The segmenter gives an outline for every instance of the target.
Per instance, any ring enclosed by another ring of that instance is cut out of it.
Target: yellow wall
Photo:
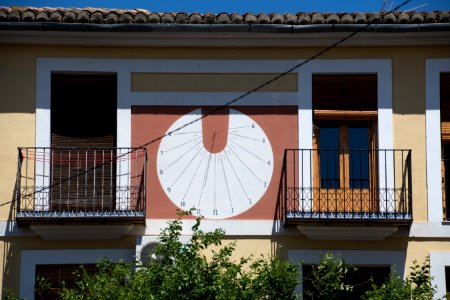
[[[3,62],[0,67],[0,169],[2,173],[0,181],[0,220],[10,219],[15,214],[11,205],[17,162],[17,146],[34,146],[35,136],[36,57],[151,59],[305,59],[323,48],[251,48],[247,49],[235,48],[220,49],[216,48],[134,48],[124,47],[106,48],[102,47],[48,46],[15,46],[1,45],[0,52]],[[414,220],[426,222],[427,216],[425,141],[425,59],[450,57],[450,47],[338,47],[324,55],[319,59],[372,59],[377,58],[392,59],[393,67],[393,104],[394,148],[413,149],[413,200]],[[405,238],[390,238],[382,242],[340,241],[313,241],[300,236],[293,237],[267,238],[263,237],[240,239],[237,244],[236,256],[246,255],[275,254],[287,257],[287,249],[328,249],[407,250],[406,270],[411,266],[414,259],[423,260],[432,248],[435,251],[450,249],[450,241],[417,240]],[[135,244],[134,237],[128,236],[119,241],[82,241],[49,242],[36,237],[6,238],[0,239],[3,271],[0,278],[4,287],[12,287],[17,291],[19,282],[20,250],[27,249],[90,248],[133,248]]]
[[[47,241],[42,240],[40,237],[22,237],[6,238],[0,239],[0,251],[1,255],[0,262],[2,266],[2,271],[0,274],[0,282],[2,282],[2,286],[0,286],[0,296],[5,288],[11,288],[18,295],[20,279],[21,251],[23,250],[74,249],[135,249],[135,236],[125,236],[119,240],[100,240],[96,241],[92,240],[74,241]]]
[[[134,92],[246,92],[253,89],[261,84],[270,80],[279,75],[275,73],[249,74],[242,73],[236,74],[231,73],[227,74],[215,73],[214,74],[208,73],[132,73],[132,85],[131,90]],[[287,74],[271,84],[260,89],[259,92],[296,92],[298,89],[298,81],[297,74]]]
[[[10,206],[6,202],[11,201],[17,162],[17,146],[34,146],[35,133],[34,128],[36,65],[36,57],[100,58],[161,59],[165,58],[170,59],[304,59],[316,53],[320,48],[253,48],[249,49],[233,48],[222,49],[212,48],[134,48],[118,47],[114,48],[94,47],[84,47],[18,46],[2,45],[0,52],[3,62],[0,74],[0,89],[2,93],[0,104],[0,145],[2,150],[0,154],[0,167],[3,173],[0,183],[0,206],[0,219],[7,220],[11,213]],[[449,57],[449,47],[357,47],[345,48],[341,47],[331,50],[320,59],[354,59],[387,58],[393,61],[394,147],[399,148],[413,149],[413,179],[414,219],[420,221],[425,221],[427,217],[426,193],[425,136],[425,58]]]

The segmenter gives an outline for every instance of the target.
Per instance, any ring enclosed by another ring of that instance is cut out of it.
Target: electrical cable
[[[157,142],[165,137],[183,129],[190,125],[195,123],[215,113],[216,112],[228,107],[254,93],[275,82],[292,72],[323,55],[364,30],[374,24],[373,21],[369,21],[366,25],[357,29],[338,41],[325,48],[301,62],[281,73],[250,90],[231,100],[220,106],[216,107],[210,111],[207,112],[201,116],[191,121],[180,126],[173,130],[155,138],[137,147],[129,152],[121,155],[127,155],[137,149],[141,149]],[[386,15],[396,11],[413,0],[406,0],[387,12],[381,12],[381,16]],[[101,166],[99,165],[78,174],[74,175],[69,178],[65,179],[66,182],[76,177],[87,173]],[[52,185],[22,196],[23,197],[28,197],[53,187]],[[0,204],[0,207],[10,203],[16,202],[13,200]],[[102,163],[104,164],[110,163],[111,161]],[[59,181],[57,185],[62,184]]]

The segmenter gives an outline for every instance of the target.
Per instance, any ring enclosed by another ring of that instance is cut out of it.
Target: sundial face
[[[157,173],[162,187],[168,198],[179,208],[185,210],[194,208],[194,215],[206,217],[212,219],[223,219],[238,215],[248,210],[260,200],[268,188],[272,178],[274,157],[270,141],[264,131],[255,120],[235,109],[229,109],[228,124],[224,134],[225,138],[222,149],[213,152],[216,134],[214,134],[205,139],[202,121],[195,122],[182,129],[164,137],[160,144],[157,155]],[[166,133],[170,132],[201,117],[202,109],[196,109],[182,116],[171,125]]]

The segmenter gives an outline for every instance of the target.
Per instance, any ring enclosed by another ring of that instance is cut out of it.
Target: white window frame
[[[328,60],[315,60],[310,62],[299,70],[299,99],[298,106],[299,110],[298,114],[299,141],[299,149],[313,149],[312,135],[313,129],[312,76],[318,74],[377,74],[377,83],[378,137],[378,149],[394,149],[393,140],[393,122],[392,99],[392,64],[390,59],[354,59],[350,60],[342,59],[330,59]],[[393,154],[389,155],[385,153],[386,157],[380,158],[378,167],[379,173],[379,188],[386,189],[394,188],[394,163]],[[312,175],[309,168],[305,168],[302,172],[303,176],[299,176],[299,187],[308,188],[312,186]],[[380,212],[390,212],[394,210],[394,207],[390,208],[386,206],[387,199],[380,197]],[[311,156],[305,155],[299,163],[299,167],[312,165]],[[309,203],[305,204],[298,207],[313,207],[312,199],[306,199]]]
[[[446,252],[430,251],[430,275],[433,279],[432,284],[437,286],[437,291],[434,299],[442,299],[446,294],[446,284],[445,271],[445,267],[450,267],[450,252]]]
[[[91,264],[95,263],[102,258],[107,257],[113,261],[123,260],[127,262],[131,262],[134,261],[135,249],[68,249],[64,250],[22,250],[21,253],[20,280],[20,298],[34,299],[35,278],[36,270],[36,265],[49,264],[59,265],[60,264]]]
[[[328,253],[338,256],[350,264],[358,266],[391,266],[391,272],[397,272],[403,279],[405,268],[406,253],[402,251],[366,250],[304,250],[288,249],[288,260],[301,266],[301,264],[310,265],[319,263],[322,256]],[[301,271],[298,279],[300,283],[296,288],[295,293],[302,295],[303,293],[302,276]]]
[[[441,166],[441,129],[440,106],[440,74],[444,72],[450,72],[450,59],[426,59],[426,134],[427,180],[428,215],[428,222],[435,223],[440,223],[443,221],[442,212],[442,201]]]
[[[221,105],[243,94],[241,92],[194,92],[190,93],[168,92],[131,92],[131,74],[135,72],[174,73],[281,73],[304,61],[302,60],[197,60],[161,59],[157,60],[145,59],[104,59],[82,58],[37,58],[36,125],[36,147],[50,147],[51,136],[50,119],[51,72],[112,72],[117,74],[117,147],[131,147],[131,105],[171,105],[175,106],[210,105]],[[237,106],[298,106],[299,149],[311,149],[313,120],[312,103],[312,74],[377,74],[378,110],[378,146],[382,149],[393,149],[392,90],[392,59],[323,59],[312,61],[291,73],[298,73],[298,90],[294,92],[256,92],[233,104]],[[391,188],[394,184],[393,157],[387,157],[387,168],[380,162],[379,170],[380,188]],[[309,168],[303,170],[304,178],[299,187],[311,187]],[[384,200],[380,199],[381,210],[388,211]],[[303,158],[307,161],[299,162],[298,168],[302,165],[310,165],[309,158]],[[44,176],[43,182],[48,185],[49,176]],[[246,235],[244,227],[240,226],[240,233]],[[43,170],[45,166],[37,166],[37,170]],[[49,166],[44,169],[49,174]],[[36,199],[46,199],[37,195]],[[273,219],[267,222],[273,223]]]

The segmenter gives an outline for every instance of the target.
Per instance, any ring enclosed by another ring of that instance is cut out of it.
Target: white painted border
[[[437,292],[434,299],[441,299],[446,293],[446,287],[445,268],[446,266],[450,267],[450,252],[436,252],[432,251],[430,254],[430,275],[433,279],[433,284],[437,285]]]
[[[378,111],[378,149],[394,149],[393,144],[393,122],[392,99],[392,64],[390,59],[330,59],[328,60],[318,60],[312,61],[299,70],[298,120],[299,136],[299,149],[312,149],[312,75],[321,73],[330,74],[366,73],[377,74],[377,89],[378,99],[377,103]],[[379,188],[394,188],[394,163],[393,154],[379,159]],[[310,178],[312,178],[310,168],[303,168],[302,172],[303,176],[299,176],[299,187],[307,188],[311,186]],[[395,210],[395,207],[387,207],[385,199],[380,198],[380,207],[381,211]],[[299,163],[299,167],[312,165],[310,161],[310,156],[306,155]],[[313,207],[312,203],[313,199],[301,199],[310,203],[298,207]]]
[[[145,105],[223,105],[241,94],[239,93],[177,93],[131,92],[131,72],[176,73],[259,73],[266,72],[273,73],[282,72],[302,62],[302,60],[150,60],[116,59],[38,58],[37,65],[37,71],[36,146],[50,147],[50,76],[52,71],[89,72],[117,72],[118,88],[117,99],[118,106],[117,115],[117,147],[131,147],[131,106],[136,104]],[[298,105],[299,145],[299,149],[312,149],[312,75],[322,73],[376,73],[378,80],[378,148],[383,149],[393,149],[392,102],[392,68],[390,59],[327,59],[312,61],[293,72],[298,74],[298,92],[274,93],[259,92],[251,95],[241,102],[232,103],[235,105]],[[380,188],[393,188],[394,176],[393,169],[387,169],[380,158],[379,173]],[[311,169],[303,169],[299,184],[300,187],[310,187]],[[310,157],[306,156],[300,164],[310,166]],[[380,199],[381,209],[387,210],[384,201]],[[394,164],[385,164],[393,168]],[[391,158],[387,157],[388,163]]]
[[[382,266],[391,265],[391,272],[396,271],[402,278],[404,275],[406,253],[402,251],[366,250],[302,250],[288,249],[288,260],[295,263],[302,264],[316,264],[320,261],[321,257],[327,253],[338,255],[348,263],[358,266]],[[303,293],[302,284],[299,284],[296,289],[296,293],[301,294]],[[299,282],[302,282],[302,276],[300,272]]]
[[[20,298],[34,299],[34,290],[36,265],[43,264],[88,264],[95,263],[99,258],[107,257],[114,261],[122,259],[125,261],[130,262],[134,261],[135,249],[84,249],[82,250],[74,249],[68,250],[23,250],[21,254],[20,281]]]
[[[426,150],[427,174],[428,222],[442,222],[442,201],[441,170],[441,131],[440,108],[440,72],[450,72],[450,59],[427,59],[426,62]]]

